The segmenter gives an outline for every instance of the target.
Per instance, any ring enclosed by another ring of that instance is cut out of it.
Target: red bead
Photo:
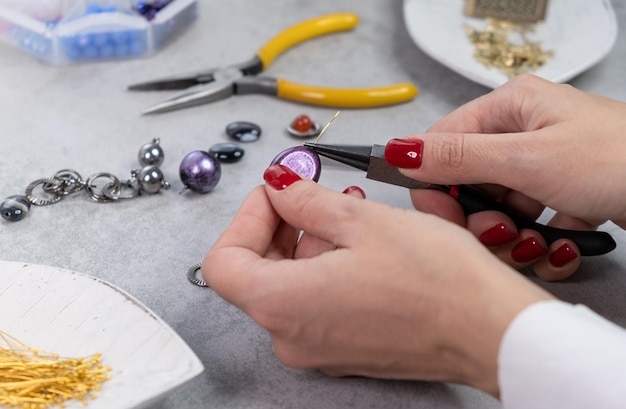
[[[297,116],[292,123],[292,128],[299,132],[304,133],[308,132],[312,129],[313,125],[313,123],[309,116],[303,114],[298,116]]]

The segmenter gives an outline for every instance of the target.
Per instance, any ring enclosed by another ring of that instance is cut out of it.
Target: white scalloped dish
[[[185,342],[163,321],[133,297],[118,288],[95,277],[66,270],[38,265],[0,261],[0,330],[35,348],[70,357],[85,357],[101,351],[103,364],[112,368],[110,380],[102,384],[102,390],[96,393],[96,399],[88,401],[87,409],[139,409],[152,404],[170,391],[201,373],[204,369],[201,362]],[[86,408],[81,402],[71,400],[66,403],[66,409]]]
[[[615,43],[617,36],[617,21],[610,0],[549,0],[545,21],[536,24],[534,32],[529,34],[530,41],[539,41],[543,49],[554,53],[553,57],[533,74],[558,83],[564,83],[586,70],[603,59],[609,52]],[[426,54],[464,77],[488,87],[494,88],[506,82],[509,78],[505,74],[494,68],[489,68],[473,58],[474,48],[467,37],[465,25],[480,29],[486,28],[487,22],[483,19],[468,17],[463,13],[465,0],[404,0],[404,18],[407,29],[412,39]]]

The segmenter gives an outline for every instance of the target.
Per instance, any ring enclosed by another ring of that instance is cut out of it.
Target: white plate
[[[204,369],[202,363],[184,341],[164,322],[136,299],[112,285],[91,276],[70,271],[38,265],[0,261],[0,330],[15,337],[29,346],[64,356],[79,357],[101,352],[103,364],[112,368],[111,379],[102,384],[102,390],[96,393],[96,400],[88,400],[88,409],[133,409],[146,407],[173,389],[201,373]],[[85,409],[80,402],[73,400],[66,403],[66,409]]]
[[[604,58],[614,45],[617,35],[617,22],[610,0],[549,0],[545,22],[536,24],[535,32],[529,34],[530,41],[540,41],[544,50],[554,52],[554,56],[534,73],[553,82],[563,83],[584,71]],[[429,56],[469,79],[491,88],[495,88],[508,80],[507,76],[494,68],[489,69],[474,59],[473,55],[474,49],[467,36],[464,26],[466,24],[479,29],[486,27],[485,20],[466,16],[463,11],[466,0],[404,0],[405,24],[414,42]]]

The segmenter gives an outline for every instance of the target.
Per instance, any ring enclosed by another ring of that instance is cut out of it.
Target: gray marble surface
[[[420,87],[420,95],[411,103],[385,108],[344,111],[327,134],[327,143],[384,143],[389,139],[424,130],[452,109],[489,91],[433,61],[414,45],[404,27],[401,0],[338,0],[322,2],[275,0],[256,1],[236,0],[222,1],[200,0],[200,17],[188,30],[155,56],[146,59],[57,67],[45,65],[16,49],[0,44],[0,197],[21,193],[32,180],[52,175],[57,169],[72,168],[86,176],[103,170],[124,177],[136,166],[139,146],[159,136],[167,157],[162,168],[173,189],[159,194],[113,204],[94,204],[83,194],[45,208],[37,207],[20,223],[0,222],[0,259],[48,265],[95,275],[124,289],[151,308],[180,334],[206,365],[205,372],[155,405],[154,409],[229,408],[499,408],[497,400],[464,386],[435,383],[385,381],[355,378],[333,379],[315,372],[285,368],[275,359],[267,334],[252,323],[250,319],[209,290],[191,285],[185,277],[188,267],[200,261],[222,231],[249,190],[262,182],[262,172],[278,151],[302,142],[288,136],[284,128],[297,114],[306,113],[323,124],[335,113],[334,109],[305,106],[265,96],[241,96],[197,108],[149,117],[139,116],[140,110],[160,100],[165,94],[125,92],[125,85],[158,76],[245,60],[282,28],[304,19],[331,12],[352,11],[360,15],[362,21],[354,31],[308,41],[277,58],[266,74],[305,83],[348,87],[371,86],[410,81]],[[620,324],[626,326],[625,234],[610,224],[602,227],[615,235],[619,249],[606,256],[586,259],[576,277],[562,283],[541,284],[566,300],[585,303]],[[257,122],[264,130],[261,140],[247,146],[242,162],[223,166],[223,176],[216,190],[207,195],[177,194],[183,185],[178,178],[178,165],[186,153],[226,141],[225,126],[236,119]],[[574,87],[626,101],[626,37],[622,27],[615,48],[602,62],[571,81]],[[365,180],[362,174],[327,165],[319,182],[337,190],[359,183],[371,199],[410,208],[407,191]],[[613,1],[620,25],[626,23],[626,4],[621,0]]]

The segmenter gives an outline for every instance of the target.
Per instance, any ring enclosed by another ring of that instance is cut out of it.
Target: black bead
[[[210,147],[209,152],[213,156],[223,163],[233,163],[237,162],[243,158],[245,152],[244,149],[237,145],[232,143],[219,143]]]
[[[226,130],[227,135],[236,140],[244,143],[257,141],[260,137],[262,132],[260,127],[254,123],[242,121],[237,121],[231,123],[227,125]]]
[[[28,214],[31,205],[26,196],[16,195],[7,198],[0,205],[0,216],[8,221],[17,221],[21,220]]]

